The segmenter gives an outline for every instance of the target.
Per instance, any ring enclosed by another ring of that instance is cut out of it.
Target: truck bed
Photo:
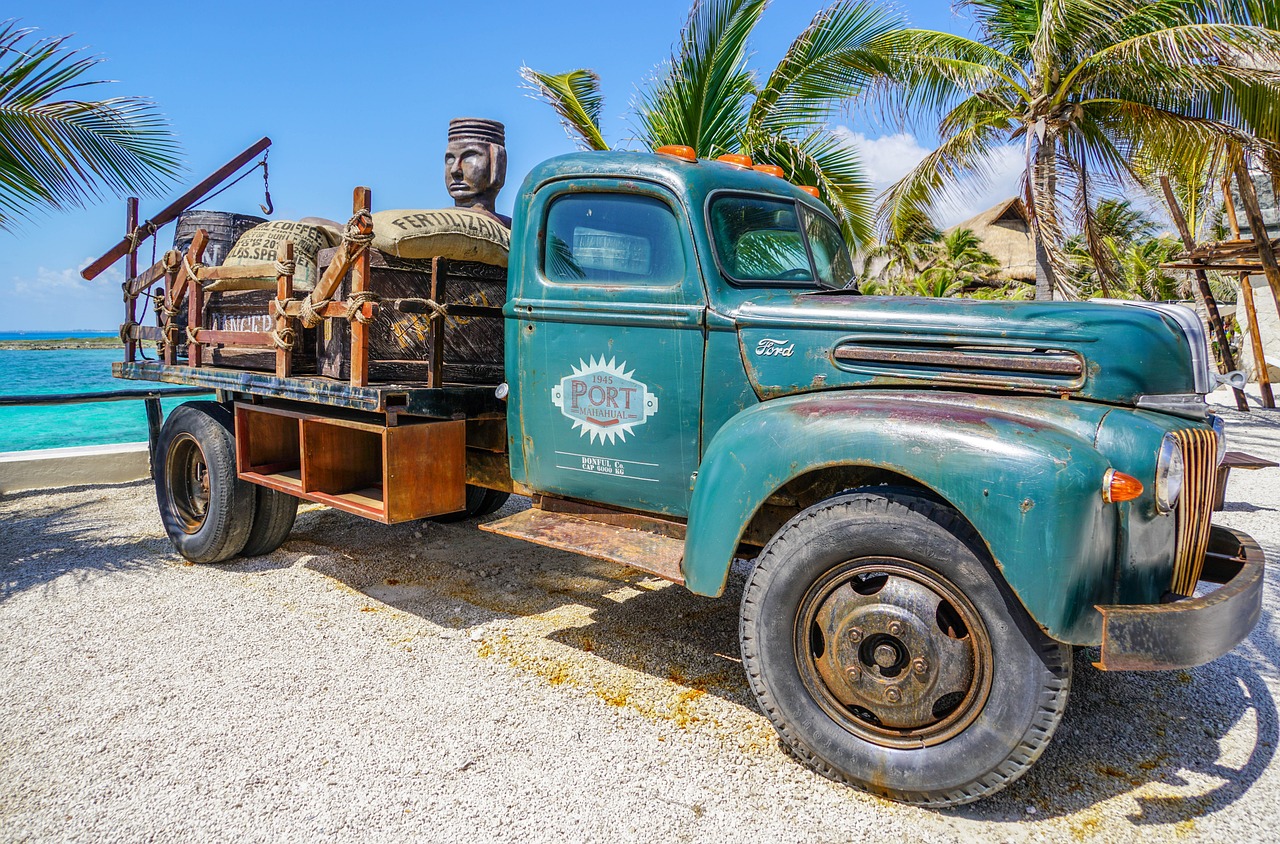
[[[207,366],[166,365],[158,361],[114,362],[111,371],[116,378],[195,386],[237,395],[310,403],[348,410],[376,413],[388,413],[444,419],[470,419],[505,418],[506,403],[497,398],[493,386],[449,385],[434,388],[418,385],[377,384],[366,386],[354,386],[347,381],[319,376],[295,376],[279,377],[272,373],[248,371]]]

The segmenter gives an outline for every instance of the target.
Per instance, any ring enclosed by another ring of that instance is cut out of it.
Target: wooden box
[[[504,324],[500,310],[506,299],[506,268],[486,264],[438,259],[402,260],[371,249],[369,290],[383,299],[369,327],[369,378],[371,382],[430,384],[498,384],[504,380],[503,353]],[[341,319],[329,319],[317,332],[317,365],[319,374],[345,380],[350,378],[351,333],[349,323]],[[445,317],[433,317],[425,299],[444,304],[450,313]],[[330,249],[318,253],[319,270],[323,274],[336,250]],[[351,279],[348,272],[334,298],[346,300],[350,292]]]
[[[216,291],[207,294],[202,314],[204,327],[213,330],[228,331],[268,332],[274,328],[274,320],[270,314],[270,304],[275,298],[275,290],[250,290],[246,291]],[[205,349],[204,360],[207,364],[215,366],[268,372],[276,370],[275,348],[239,348],[212,346]],[[318,329],[304,329],[300,321],[293,322],[297,335],[292,352],[291,366],[293,374],[316,374],[316,339],[319,333]],[[295,293],[294,299],[302,299],[306,294]]]
[[[466,425],[464,421],[403,421],[397,426],[384,425],[364,415],[327,409],[323,416],[288,407],[236,403],[236,466],[240,478],[388,524],[462,511],[466,505],[465,449]]]

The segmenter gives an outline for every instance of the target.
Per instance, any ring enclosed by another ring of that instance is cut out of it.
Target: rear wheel
[[[159,465],[155,480],[159,509],[165,531],[175,548],[184,558],[196,563],[222,562],[236,556],[245,546],[252,528],[255,498],[252,485],[239,479],[236,473],[232,415],[225,407],[214,402],[188,402],[175,409],[163,425],[157,445],[156,460]]]
[[[287,540],[295,522],[299,499],[289,494],[261,486],[255,486],[255,503],[252,526],[244,548],[240,552],[241,556],[257,556],[269,554],[278,549]]]
[[[455,513],[448,514],[432,517],[434,521],[445,523],[451,523],[490,515],[502,507],[510,497],[510,493],[467,484],[466,489],[466,505],[464,509]]]
[[[967,803],[996,792],[1025,772],[1044,750],[1064,712],[1070,684],[1070,648],[1044,637],[991,566],[969,525],[946,504],[904,491],[875,490],[846,494],[817,504],[792,519],[763,552],[743,594],[740,632],[743,658],[754,693],[787,746],[818,772],[902,802],[940,807]]]

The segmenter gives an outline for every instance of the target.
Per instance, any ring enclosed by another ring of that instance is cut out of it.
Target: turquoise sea
[[[145,441],[148,433],[142,401],[119,401],[76,405],[33,407],[0,406],[0,452]],[[153,386],[146,383],[117,380],[111,377],[111,363],[123,359],[123,349],[114,348],[75,350],[0,350],[0,395],[19,395],[97,392]],[[113,337],[115,332],[0,332],[0,340],[31,340],[73,337]],[[184,399],[162,401],[167,413]]]

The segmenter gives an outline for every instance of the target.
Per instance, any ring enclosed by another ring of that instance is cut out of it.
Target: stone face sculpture
[[[498,121],[476,118],[456,118],[450,121],[445,159],[445,179],[447,188],[457,207],[485,213],[510,228],[511,218],[498,214],[495,208],[496,198],[505,181],[506,167],[505,126]]]

